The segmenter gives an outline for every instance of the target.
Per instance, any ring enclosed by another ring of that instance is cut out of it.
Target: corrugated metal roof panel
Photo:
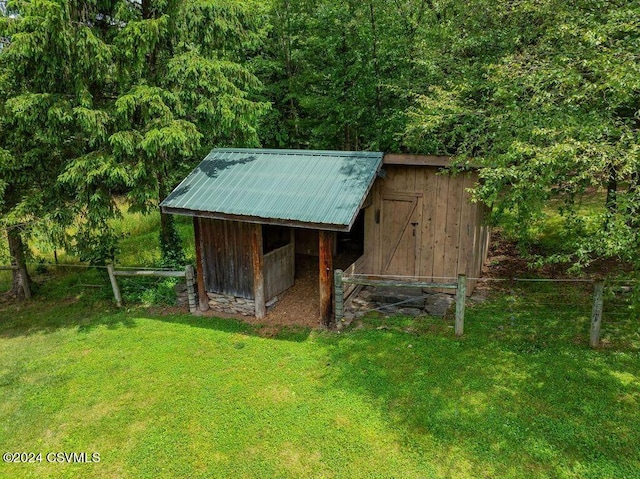
[[[288,222],[302,226],[306,223],[319,227],[344,230],[350,228],[366,195],[370,188],[382,163],[383,156],[382,152],[355,152],[299,150],[227,149],[214,149],[198,166],[160,205],[166,213],[190,214],[196,216],[226,217],[258,222]]]

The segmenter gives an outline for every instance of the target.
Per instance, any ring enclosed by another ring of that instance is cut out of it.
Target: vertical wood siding
[[[254,299],[254,280],[251,241],[251,233],[255,227],[253,224],[231,221],[200,218],[200,228],[204,282],[206,290],[210,292],[222,293],[249,299]]]
[[[264,255],[264,274],[266,297],[267,301],[294,285],[295,265],[295,246],[293,241],[282,247],[272,251]]]
[[[300,254],[318,256],[319,254],[319,241],[318,230],[299,228],[295,228],[295,253]]]
[[[473,172],[456,175],[438,174],[438,167],[386,165],[387,177],[376,181],[371,193],[372,203],[365,209],[365,246],[363,268],[372,274],[392,274],[421,276],[437,282],[440,278],[454,278],[461,272],[472,278],[479,276],[487,255],[490,236],[489,228],[483,224],[486,206],[472,203],[469,191],[477,180],[477,175]],[[408,215],[410,197],[415,198],[416,210],[412,215]],[[393,246],[397,246],[393,257],[388,257]],[[469,295],[475,286],[472,281],[468,289]],[[399,200],[407,198],[405,202]]]

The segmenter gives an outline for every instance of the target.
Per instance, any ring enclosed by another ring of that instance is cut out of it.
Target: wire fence
[[[559,341],[589,345],[594,299],[594,281],[589,279],[520,278],[468,278],[475,283],[473,294],[466,299],[464,334],[468,338],[479,334],[523,342],[534,348]],[[600,339],[600,347],[631,347],[640,349],[640,283],[636,280],[606,280],[604,289]],[[60,264],[39,262],[28,265],[38,285],[37,295],[59,297],[65,294],[91,296],[97,299],[115,302],[106,267],[81,264]],[[118,280],[122,293],[122,298],[126,304],[159,305],[175,305],[177,300],[176,285],[182,279],[145,276],[120,276]],[[451,305],[443,318],[424,314],[419,317],[426,324],[454,328],[455,306]],[[0,271],[0,291],[9,289],[11,282],[11,271]],[[162,268],[121,266],[117,269],[158,271]],[[457,278],[436,278],[443,282],[454,282]],[[416,309],[412,304],[399,306]]]
[[[640,348],[640,302],[638,298],[639,283],[629,280],[612,280],[604,282],[602,294],[597,292],[596,283],[593,279],[539,278],[468,278],[474,289],[473,294],[466,299],[464,310],[464,337],[471,337],[475,335],[490,336],[522,343],[535,349],[552,343],[565,342],[603,347],[630,347]],[[373,287],[367,287],[356,296],[347,301],[348,319],[386,316],[393,318],[380,327],[387,327],[407,314],[417,315],[423,328],[435,330],[441,327],[455,329],[456,305],[451,298],[447,303],[445,291],[422,289],[422,295],[410,296],[405,299],[401,293],[394,302],[379,299],[383,294]],[[456,278],[436,278],[444,283],[452,283]],[[445,308],[438,313],[429,313],[433,309],[438,310],[441,303]],[[388,275],[387,280],[400,278]],[[602,308],[596,303],[599,296]],[[421,302],[425,305],[422,311]]]
[[[39,294],[44,296],[59,297],[65,294],[75,296],[79,295],[90,296],[96,300],[115,301],[106,265],[91,265],[79,263],[56,263],[32,262],[27,264],[30,275],[38,286]],[[182,293],[184,289],[180,286],[184,279],[168,277],[142,276],[120,276],[118,279],[123,303],[130,305],[159,306],[182,305]],[[0,269],[0,291],[7,291],[11,286],[11,272],[7,267],[7,271]],[[172,271],[172,268],[123,266],[118,266],[118,270],[133,271]]]
[[[551,342],[566,341],[588,345],[592,333],[596,295],[594,280],[548,279],[502,279],[498,281],[491,279],[478,279],[475,294],[470,299],[467,306],[467,327],[471,335],[475,330],[498,336],[523,339],[543,345]],[[634,294],[636,286],[633,282],[623,283],[613,281],[604,283],[598,345],[602,347],[615,346],[640,346],[640,313]]]

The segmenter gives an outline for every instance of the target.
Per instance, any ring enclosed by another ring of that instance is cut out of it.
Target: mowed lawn
[[[142,308],[117,311],[106,294],[96,296],[92,288],[74,288],[55,278],[43,285],[32,303],[0,305],[0,452],[42,452],[42,463],[0,465],[1,478],[264,478],[640,478],[640,352],[634,345],[593,351],[580,342],[564,341],[541,343],[494,334],[490,327],[474,326],[472,306],[464,338],[455,339],[449,320],[370,319],[357,328],[340,333],[291,329],[276,333],[231,320],[155,312]],[[48,452],[100,453],[100,462],[80,464],[47,463]]]

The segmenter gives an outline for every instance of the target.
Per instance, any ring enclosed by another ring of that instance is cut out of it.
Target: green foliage
[[[179,235],[175,225],[173,216],[165,215],[161,220],[161,230],[159,234],[160,246],[162,253],[162,266],[180,269],[186,264],[185,255]]]
[[[273,0],[271,4],[270,20],[272,26],[263,55],[254,61],[256,72],[265,85],[265,95],[274,105],[274,110],[265,120],[261,129],[261,137],[266,145],[276,147],[335,149],[371,149],[398,150],[399,146],[396,135],[404,126],[404,109],[409,105],[405,87],[413,83],[414,73],[411,54],[415,51],[416,29],[414,22],[420,23],[425,12],[425,1],[391,2],[376,0],[364,2],[326,0],[315,2],[291,0]]]
[[[478,197],[493,205],[494,219],[526,243],[533,227],[543,220],[543,210],[551,199],[557,199],[567,237],[574,239],[565,258],[578,266],[587,264],[595,257],[613,257],[636,262],[640,257],[637,218],[639,151],[638,125],[640,70],[636,59],[640,41],[640,5],[636,2],[564,2],[556,1],[507,3],[476,0],[464,11],[452,11],[447,26],[452,42],[425,43],[420,55],[427,66],[432,87],[416,93],[416,104],[410,110],[406,141],[416,151],[429,150],[458,155],[486,167],[481,172],[482,183],[476,191]],[[610,190],[606,213],[590,228],[585,228],[585,220],[577,214],[580,198],[594,190]]]
[[[179,2],[155,3],[144,0],[140,10],[131,4],[125,27],[117,32],[114,42],[119,75],[118,97],[114,104],[116,128],[108,140],[114,155],[127,172],[128,199],[134,211],[148,211],[165,198],[171,189],[202,156],[210,147],[221,144],[231,144],[237,146],[257,144],[256,123],[268,105],[250,99],[251,92],[260,86],[258,80],[238,61],[245,57],[240,53],[260,40],[259,18],[252,5],[239,2]],[[184,264],[184,256],[170,218],[161,222],[161,244],[164,264]]]
[[[110,220],[119,216],[113,193],[127,193],[133,210],[150,212],[209,147],[220,145],[255,146],[257,142],[256,124],[269,105],[254,100],[253,93],[261,85],[243,64],[247,51],[255,50],[262,37],[261,10],[256,3],[235,1],[133,2],[119,0],[95,2],[29,0],[9,2],[0,13],[0,38],[4,40],[0,55],[0,206],[3,226],[26,223],[39,230],[55,223],[57,231],[69,231],[68,235],[52,234],[48,241],[75,251],[93,262],[103,262],[116,253],[118,237],[110,229]],[[168,230],[162,233],[166,262],[180,261],[180,243],[174,244],[175,234]],[[170,220],[161,224],[170,228]]]
[[[174,306],[176,303],[176,294],[175,287],[178,282],[177,278],[133,278],[121,277],[118,279],[123,299],[126,305],[142,306],[146,307],[157,306]]]
[[[110,220],[120,215],[113,195],[126,194],[133,210],[149,212],[212,146],[265,146],[269,147],[363,149],[454,155],[484,167],[475,195],[493,206],[493,220],[526,245],[540,225],[550,202],[557,207],[566,240],[562,251],[552,251],[554,260],[569,261],[578,268],[601,256],[639,263],[640,253],[640,181],[639,96],[640,5],[636,2],[535,0],[508,1],[402,1],[270,0],[100,1],[24,0],[3,2],[0,17],[0,208],[2,226],[30,224],[25,234],[56,225],[58,232],[47,240],[61,246],[87,249],[86,241],[101,243],[95,262],[114,252]],[[602,214],[595,220],[582,217],[579,204],[594,191],[607,193]],[[172,246],[170,221],[163,221],[163,248]],[[167,262],[176,253],[165,250]]]
[[[95,265],[101,265],[114,260],[119,251],[119,243],[121,236],[114,233],[110,230],[96,234],[90,229],[81,227],[75,235],[76,241],[75,245],[69,248],[69,252],[75,255],[80,261]]]
[[[111,185],[119,182],[118,171],[109,168],[108,157],[101,149],[109,127],[108,99],[102,96],[110,90],[112,63],[111,49],[102,30],[90,27],[85,20],[103,13],[95,4],[79,5],[65,2],[26,1],[8,3],[8,12],[3,13],[0,24],[0,36],[10,39],[0,53],[0,145],[6,153],[0,162],[1,175],[8,184],[2,189],[1,226],[20,225],[24,233],[52,230],[47,239],[58,246],[69,245],[68,238],[62,231],[76,221],[80,223],[76,239],[89,238],[99,247],[104,235],[109,242],[106,220],[114,214],[112,198],[108,190]]]

